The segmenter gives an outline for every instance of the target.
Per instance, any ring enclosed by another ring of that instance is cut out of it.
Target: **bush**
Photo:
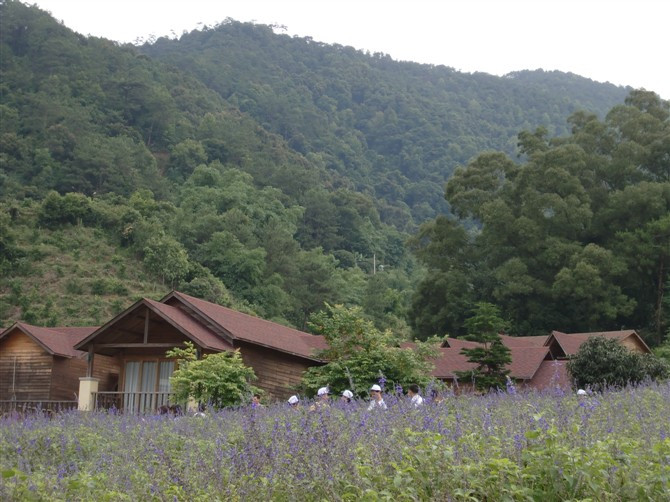
[[[197,359],[197,352],[192,342],[186,342],[186,349],[175,349],[168,351],[167,356],[178,360],[178,368],[170,379],[177,402],[185,402],[192,398],[200,402],[218,408],[240,404],[250,399],[253,394],[261,392],[258,388],[251,385],[250,381],[256,379],[253,369],[245,366],[239,351],[225,352],[204,355],[202,359]]]
[[[587,387],[600,391],[607,387],[622,387],[628,384],[635,384],[647,379],[660,379],[667,378],[670,374],[667,363],[650,354],[640,354],[629,350],[615,340],[601,337],[590,337],[580,348],[577,354],[568,362],[567,367],[575,386],[581,388]]]

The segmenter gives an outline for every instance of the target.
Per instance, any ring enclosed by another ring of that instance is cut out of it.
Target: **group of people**
[[[388,407],[384,400],[381,385],[375,384],[369,388],[370,400],[367,410],[371,411],[376,409],[385,411]],[[331,393],[328,387],[320,387],[317,392],[317,400],[309,407],[310,411],[314,411],[323,406],[328,406],[330,399]],[[412,405],[416,408],[422,406],[424,402],[423,398],[420,394],[419,385],[413,384],[408,387],[408,396]],[[348,389],[342,392],[340,399],[345,403],[351,403],[354,398],[354,393]],[[292,407],[298,407],[301,401],[297,395],[293,395],[288,400],[288,404]]]

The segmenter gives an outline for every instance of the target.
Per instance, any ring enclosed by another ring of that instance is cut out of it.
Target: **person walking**
[[[368,412],[373,410],[378,409],[386,410],[387,406],[383,399],[381,386],[375,384],[371,386],[370,391],[371,399],[370,404],[368,407]]]
[[[326,407],[330,406],[329,398],[330,392],[328,387],[320,387],[317,392],[317,401],[310,407],[310,411],[314,411],[319,408]]]
[[[346,404],[347,404],[351,403],[354,396],[352,391],[347,389],[348,390],[344,390],[341,397],[341,401]]]

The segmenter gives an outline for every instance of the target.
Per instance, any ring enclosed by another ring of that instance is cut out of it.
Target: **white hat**
[[[376,391],[381,392],[382,390],[380,386],[376,384],[375,384],[371,386],[370,391]]]
[[[329,389],[326,387],[322,387],[318,389],[317,395],[320,396],[324,395],[329,394]]]
[[[576,394],[579,396],[586,395],[587,395],[587,392],[583,389],[579,389]]]
[[[297,404],[299,401],[299,399],[295,394],[288,399],[288,403],[292,405]]]
[[[344,390],[342,394],[342,396],[349,399],[353,398],[353,394],[352,391],[348,390]]]

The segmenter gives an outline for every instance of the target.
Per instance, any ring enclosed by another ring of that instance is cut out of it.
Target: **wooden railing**
[[[54,400],[0,400],[0,413],[6,413],[15,412],[23,414],[30,413],[51,413],[70,410],[77,409],[78,405],[78,401]]]
[[[158,411],[163,407],[168,407],[172,404],[171,399],[174,393],[166,392],[109,392],[106,391],[94,393],[95,410],[107,410],[114,409],[124,413],[138,414],[141,413],[154,413]]]

